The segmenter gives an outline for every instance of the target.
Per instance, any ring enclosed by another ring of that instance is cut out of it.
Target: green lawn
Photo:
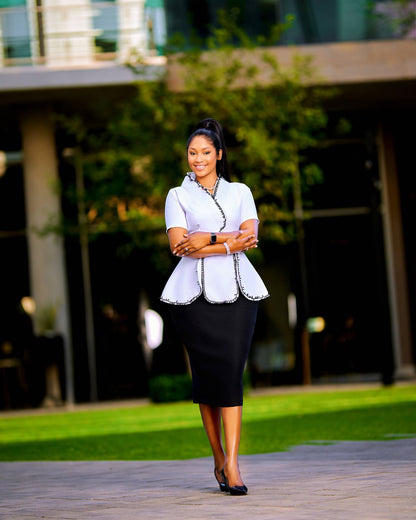
[[[129,407],[10,416],[0,414],[0,461],[41,460],[153,460],[182,459],[209,456],[210,452],[200,420],[198,407],[190,402]],[[330,442],[341,440],[382,440],[398,438],[405,436],[416,437],[416,385],[363,390],[307,392],[269,395],[265,396],[249,396],[245,398],[241,454],[253,454],[289,450],[291,446],[319,441]]]

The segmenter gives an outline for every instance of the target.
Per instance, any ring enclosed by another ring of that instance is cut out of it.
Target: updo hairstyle
[[[225,180],[230,181],[230,177],[229,173],[226,148],[224,140],[222,128],[219,122],[211,118],[207,118],[199,122],[190,136],[187,143],[187,151],[190,144],[194,137],[199,136],[203,136],[209,139],[212,143],[216,150],[217,154],[222,150],[222,156],[220,160],[217,160],[217,172],[218,176],[223,177]]]

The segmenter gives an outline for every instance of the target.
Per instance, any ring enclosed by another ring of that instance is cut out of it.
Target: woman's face
[[[190,143],[188,149],[188,162],[191,169],[199,180],[204,179],[209,182],[211,177],[214,183],[217,175],[216,169],[217,161],[221,159],[222,155],[222,150],[220,150],[218,154],[212,142],[212,141],[204,136],[195,136]]]

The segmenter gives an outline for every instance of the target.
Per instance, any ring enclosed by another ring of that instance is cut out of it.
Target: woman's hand
[[[174,250],[173,254],[180,256],[186,256],[197,251],[210,244],[211,233],[198,231],[199,232],[184,233],[184,238],[174,245]]]
[[[228,245],[231,253],[236,253],[249,250],[249,249],[256,248],[258,241],[256,235],[250,231],[244,231],[236,237],[231,238],[226,241]]]

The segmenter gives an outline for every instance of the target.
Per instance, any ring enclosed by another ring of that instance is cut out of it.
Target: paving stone
[[[240,467],[249,491],[248,496],[234,497],[220,492],[213,479],[213,464],[210,458],[179,461],[22,462],[0,463],[0,520],[38,520],[43,519],[66,520],[151,520],[226,519],[249,520],[416,520],[416,439],[401,439],[381,442],[343,442],[332,444],[319,443],[294,447],[292,451],[240,457]]]

